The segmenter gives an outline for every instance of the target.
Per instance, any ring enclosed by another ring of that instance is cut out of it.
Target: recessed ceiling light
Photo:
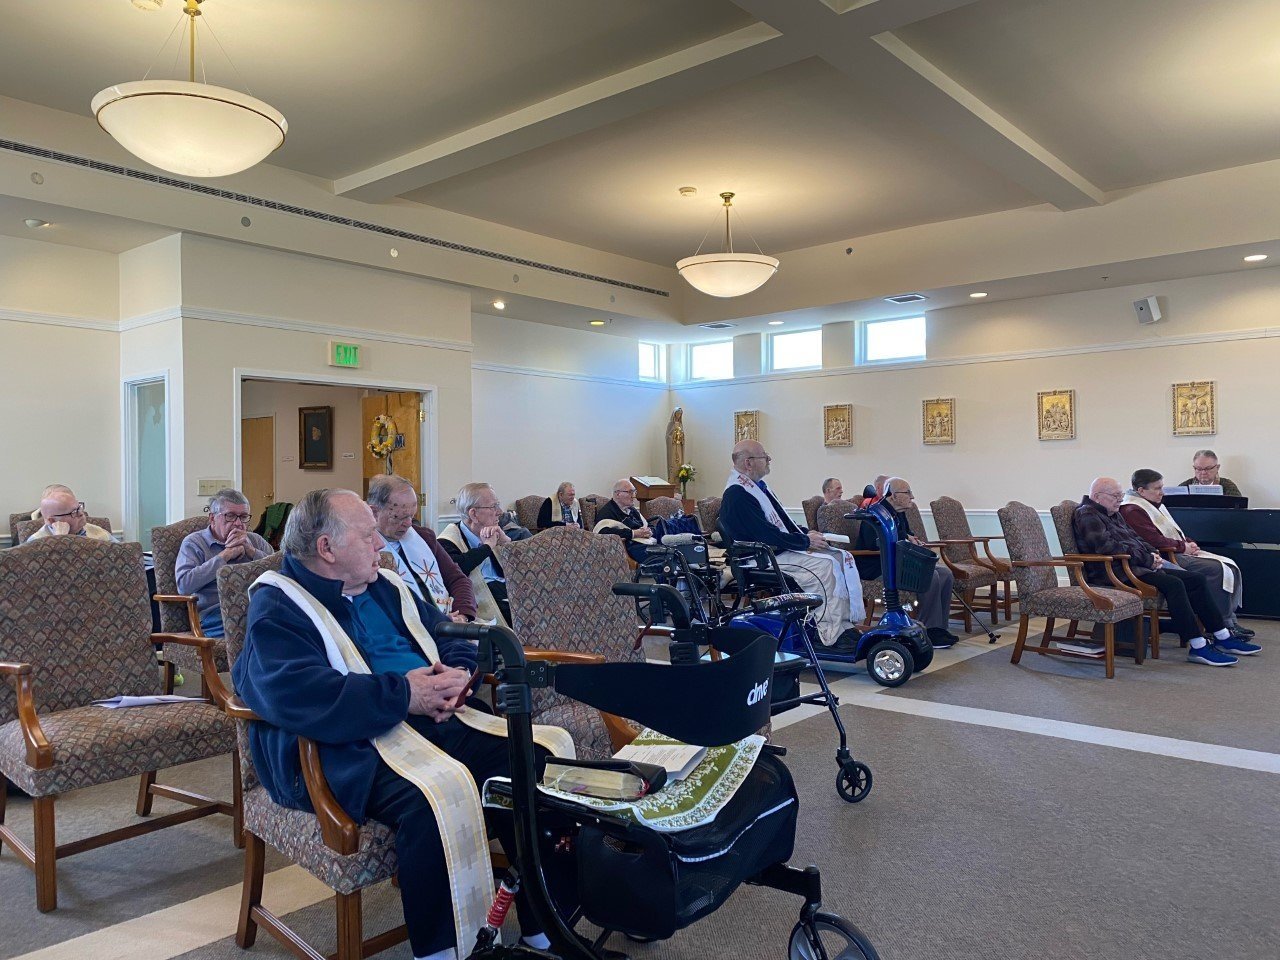
[[[1268,255],[1264,254],[1255,254],[1244,257],[1245,262],[1259,262],[1268,259]]]
[[[496,299],[491,302],[494,309],[500,310],[504,310],[506,305],[504,301],[500,299]]]
[[[596,319],[589,321],[589,325],[596,327],[601,327],[606,325],[608,321],[601,319]]]
[[[33,218],[28,218],[23,221],[27,227],[32,229],[36,229],[49,226],[49,222],[41,219]]]
[[[785,321],[777,320],[773,320],[766,322],[771,326],[776,326],[783,325]]]
[[[969,297],[975,299],[979,299],[987,297],[989,295],[985,292],[976,292],[969,294]]]

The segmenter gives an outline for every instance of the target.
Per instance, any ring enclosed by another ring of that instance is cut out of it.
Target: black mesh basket
[[[584,917],[597,926],[638,937],[664,939],[717,909],[741,883],[769,866],[789,859],[793,850],[798,808],[794,784],[786,767],[772,755],[762,753],[740,789],[710,824],[674,833],[662,833],[637,824],[626,825],[583,823],[577,842],[579,893]]]
[[[918,593],[923,593],[931,587],[934,569],[938,561],[938,556],[928,548],[903,540],[896,544],[896,561],[897,589]]]

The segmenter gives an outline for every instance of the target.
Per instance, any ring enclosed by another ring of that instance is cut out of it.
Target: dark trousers
[[[454,928],[445,857],[435,815],[422,791],[381,762],[371,790],[367,816],[395,829],[402,905],[413,955],[424,956],[459,944],[464,955],[470,952],[477,931],[462,931],[460,942]],[[467,767],[480,788],[488,778],[510,774],[506,739],[476,732],[454,717],[440,725],[422,716],[410,716],[409,722],[418,732]],[[504,850],[513,861],[515,856],[514,824],[509,812],[486,810],[486,820],[490,833],[501,841]],[[525,925],[530,915],[522,893],[516,897],[524,935],[540,932]],[[547,752],[537,747],[537,774],[540,778]]]
[[[1210,594],[1207,582],[1203,575],[1171,565],[1165,565],[1158,570],[1140,575],[1139,579],[1159,590],[1165,601],[1175,630],[1185,642],[1203,635],[1196,621],[1197,616],[1207,632],[1211,634],[1223,628],[1224,623],[1221,611]]]

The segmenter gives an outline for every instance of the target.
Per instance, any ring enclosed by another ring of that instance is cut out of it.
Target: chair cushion
[[[997,576],[990,568],[973,562],[953,562],[952,566],[960,572],[956,576],[956,586],[963,588],[977,588],[991,586],[997,582]]]
[[[390,878],[398,869],[394,830],[383,824],[369,819],[360,829],[358,851],[351,855],[340,855],[324,844],[317,817],[309,812],[280,806],[271,799],[264,787],[259,786],[243,794],[244,827],[337,892],[346,894]]]
[[[558,694],[540,694],[535,698],[534,723],[560,727],[570,732],[574,742],[578,759],[593,760],[607,759],[612,756],[613,750],[607,729],[597,709]]]
[[[1095,592],[1113,601],[1116,609],[1109,611],[1097,610],[1082,588],[1073,586],[1043,589],[1019,601],[1023,612],[1029,615],[1092,622],[1115,622],[1142,615],[1143,607],[1140,598],[1133,594],[1109,588],[1095,588]]]
[[[41,771],[27,765],[25,743],[18,719],[0,726],[0,772],[32,796],[48,796],[193,761],[230,753],[236,747],[232,724],[215,706],[200,701],[110,710],[99,706],[86,706],[40,716],[40,723],[54,751],[54,765]]]

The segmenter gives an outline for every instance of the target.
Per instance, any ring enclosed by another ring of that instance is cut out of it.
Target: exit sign
[[[336,367],[358,368],[360,364],[360,352],[361,348],[358,344],[329,341],[329,356],[328,365]]]

